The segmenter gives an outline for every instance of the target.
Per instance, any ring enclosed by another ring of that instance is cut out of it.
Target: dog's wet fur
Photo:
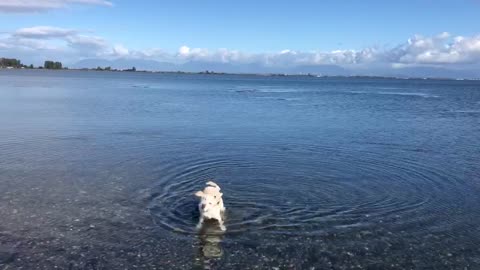
[[[201,228],[202,224],[203,224],[205,219],[213,219],[218,221],[221,230],[225,231],[226,229],[224,225],[224,215],[225,209],[222,197],[223,193],[220,192],[220,187],[215,183],[211,181],[206,183],[207,186],[201,191],[196,192],[195,195],[200,198],[199,206],[200,218],[197,228]]]

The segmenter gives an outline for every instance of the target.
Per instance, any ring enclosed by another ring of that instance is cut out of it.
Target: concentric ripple
[[[222,188],[227,211],[226,224],[229,233],[241,233],[247,231],[257,231],[286,234],[316,234],[332,230],[386,223],[404,230],[415,227],[416,232],[427,230],[446,230],[455,223],[455,215],[451,205],[454,197],[456,205],[461,204],[458,200],[461,196],[458,180],[440,167],[436,168],[426,167],[417,156],[401,157],[380,155],[371,150],[361,150],[293,145],[279,147],[271,145],[259,154],[242,159],[241,155],[212,158],[193,158],[175,162],[161,170],[163,177],[152,191],[150,205],[150,210],[156,224],[169,230],[181,233],[196,233],[195,226],[198,220],[197,199],[193,196],[194,192],[202,188],[208,179],[215,179]]]

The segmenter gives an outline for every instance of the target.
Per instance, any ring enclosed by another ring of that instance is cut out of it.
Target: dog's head
[[[205,213],[210,211],[215,208],[220,206],[220,204],[221,198],[223,194],[219,192],[215,194],[206,193],[203,191],[199,191],[195,193],[196,196],[200,198],[200,209]]]

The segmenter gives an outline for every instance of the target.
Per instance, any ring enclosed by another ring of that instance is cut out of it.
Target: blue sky
[[[370,50],[368,54],[375,54],[375,62],[387,62],[393,65],[441,65],[476,64],[480,58],[480,6],[480,0],[452,0],[382,1],[376,0],[354,1],[337,0],[317,1],[263,1],[259,0],[225,1],[211,0],[169,1],[83,0],[1,0],[0,5],[0,56],[20,56],[24,62],[40,62],[45,58],[56,57],[68,62],[94,57],[105,58],[148,58],[173,62],[193,60],[254,62],[259,61],[284,65],[303,63],[355,64],[372,62],[372,55],[367,62],[364,50]],[[338,59],[338,52],[349,52],[348,56]],[[414,46],[408,43],[411,38],[420,42]],[[425,43],[431,44],[421,50],[417,45]],[[456,47],[444,49],[457,43]],[[37,34],[29,35],[29,31]],[[403,46],[402,52],[397,50]]]

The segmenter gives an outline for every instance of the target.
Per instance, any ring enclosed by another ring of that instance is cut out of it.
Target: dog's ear
[[[195,194],[195,196],[200,197],[204,197],[204,195],[205,195],[203,191],[197,191]]]

